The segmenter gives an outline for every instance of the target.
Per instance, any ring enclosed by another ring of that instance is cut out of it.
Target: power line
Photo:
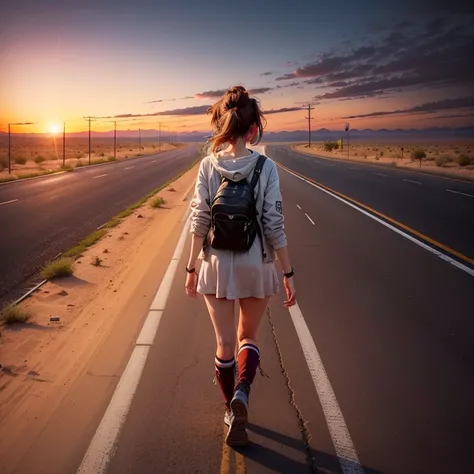
[[[311,104],[308,104],[308,109],[307,107],[308,113],[308,117],[304,117],[308,120],[308,146],[310,149],[311,145],[311,118],[312,120],[311,114],[311,110],[313,110],[315,109],[311,107]]]

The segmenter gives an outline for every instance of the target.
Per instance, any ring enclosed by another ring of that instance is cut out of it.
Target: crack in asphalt
[[[276,330],[271,316],[271,312],[269,308],[267,308],[267,314],[279,360],[279,364],[285,381],[289,397],[289,402],[295,411],[303,442],[305,447],[306,461],[312,473],[317,474],[320,472],[316,465],[316,461],[311,451],[311,443],[312,436],[307,426],[308,421],[305,421],[304,417],[296,402],[295,392],[291,385],[290,377],[284,366],[283,358],[276,334]]]

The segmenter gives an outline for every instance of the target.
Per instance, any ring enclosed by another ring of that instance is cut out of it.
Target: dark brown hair
[[[257,144],[261,139],[266,122],[256,98],[250,98],[245,88],[241,86],[234,86],[227,91],[221,99],[208,109],[207,113],[211,115],[211,125],[213,129],[213,134],[209,141],[212,145],[212,152],[216,153],[220,147],[226,143],[233,143],[240,137],[244,137],[250,129],[252,125],[256,125],[258,129],[258,138],[253,145]]]

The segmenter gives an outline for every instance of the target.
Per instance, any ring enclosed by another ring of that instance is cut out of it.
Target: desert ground
[[[11,145],[12,169],[12,175],[8,174],[8,137],[0,137],[0,181],[40,175],[61,170],[63,163],[63,147],[62,136],[18,136],[12,135]],[[163,138],[160,146],[158,139],[141,139],[141,150],[138,138],[134,139],[129,137],[123,138],[117,137],[116,160],[122,160],[134,158],[139,156],[151,154],[174,149],[183,145],[176,143],[172,143]],[[89,146],[88,137],[66,137],[65,158],[65,165],[66,169],[89,165]],[[91,138],[91,164],[95,164],[108,161],[114,161],[114,145],[113,138]]]
[[[186,198],[193,188],[199,163],[135,211],[119,225],[108,230],[99,242],[85,251],[74,263],[74,275],[51,280],[18,306],[32,315],[27,323],[0,326],[0,416],[3,433],[10,433],[1,444],[0,457],[12,463],[23,451],[32,432],[36,432],[60,402],[64,393],[71,387],[85,361],[92,357],[96,348],[119,321],[126,322],[125,334],[137,334],[141,320],[137,315],[147,315],[145,296],[156,291],[154,278],[151,286],[142,283],[143,276],[150,270],[159,276],[165,272],[166,264],[161,257],[162,252],[169,252],[175,243],[176,231],[189,203]],[[127,302],[133,301],[134,310],[126,316],[123,309]],[[162,198],[165,202],[157,209],[151,205],[155,198]],[[119,364],[121,351],[116,349],[113,360]],[[31,420],[35,415],[37,423],[31,428]]]
[[[474,142],[470,142],[408,143],[370,143],[358,141],[350,144],[349,151],[347,146],[329,151],[325,142],[314,142],[309,149],[307,144],[293,145],[296,150],[325,157],[345,159],[352,161],[370,162],[405,168],[420,170],[466,178],[474,180]],[[416,158],[421,151],[422,160]]]

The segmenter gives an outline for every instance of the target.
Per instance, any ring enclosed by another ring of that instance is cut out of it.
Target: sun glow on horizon
[[[53,123],[49,128],[50,133],[53,134],[58,134],[60,130],[60,125],[56,123]]]

